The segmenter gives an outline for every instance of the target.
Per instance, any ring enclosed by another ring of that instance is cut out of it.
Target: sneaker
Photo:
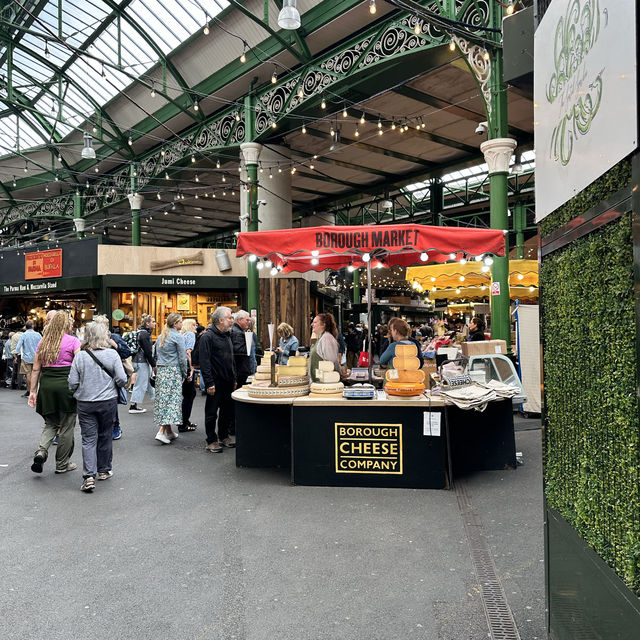
[[[167,436],[170,441],[172,441],[178,438],[178,434],[172,431],[171,431],[170,435]]]
[[[80,490],[84,492],[92,492],[95,487],[95,481],[93,477],[89,476],[89,477],[84,478],[83,483]]]
[[[113,476],[113,472],[114,471],[110,470],[106,472],[101,472],[97,474],[97,480],[101,481],[106,480],[112,477]]]
[[[170,444],[171,440],[163,433],[162,432],[158,432],[155,437],[155,439],[163,443],[164,444]]]
[[[114,429],[112,438],[113,440],[117,440],[121,438],[122,436],[122,430],[119,426],[118,428]]]
[[[129,409],[128,412],[131,413],[142,413],[146,412],[146,408],[139,407],[135,404],[131,404]]]
[[[69,463],[68,463],[66,467],[60,469],[56,469],[55,472],[57,474],[62,474],[76,469],[78,464],[71,462]]]
[[[205,448],[206,451],[213,453],[221,453],[223,449],[220,443],[216,441],[216,442],[209,443]]]
[[[33,463],[31,466],[31,470],[36,473],[42,473],[44,464],[48,456],[47,451],[43,449],[39,449],[34,456]]]
[[[227,437],[221,441],[221,443],[224,447],[231,448],[235,448],[236,444],[234,440],[230,437]]]
[[[58,445],[58,434],[56,434],[53,439],[51,444],[54,445]]]

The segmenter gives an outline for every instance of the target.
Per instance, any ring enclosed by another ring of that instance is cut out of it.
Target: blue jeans
[[[144,399],[145,393],[149,394],[151,400],[154,400],[155,396],[155,390],[153,386],[151,386],[150,381],[152,370],[150,366],[147,362],[133,362],[133,367],[136,374],[136,380],[131,394],[130,403],[135,404],[141,403]]]

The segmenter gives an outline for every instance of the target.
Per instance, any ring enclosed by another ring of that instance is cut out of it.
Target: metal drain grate
[[[463,480],[456,480],[455,489],[459,507],[463,521],[476,576],[482,592],[482,600],[489,629],[492,640],[520,640],[519,634],[500,581],[498,577],[491,552],[489,548],[481,519],[475,510],[467,491],[466,484]]]

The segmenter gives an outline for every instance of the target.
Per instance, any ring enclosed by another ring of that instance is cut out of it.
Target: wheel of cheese
[[[392,382],[411,383],[422,383],[425,379],[425,373],[422,369],[414,370],[406,370],[390,369],[385,372],[385,379]]]
[[[289,356],[287,363],[288,366],[299,366],[306,367],[308,364],[308,359],[304,356]]]
[[[420,360],[416,357],[400,357],[396,356],[393,360],[393,368],[400,370],[416,370],[420,368]]]
[[[257,380],[271,380],[271,373],[267,373],[257,372],[254,375],[254,379]]]
[[[258,365],[256,371],[259,373],[270,373],[272,367],[268,364],[265,365],[261,364],[262,365]]]
[[[334,383],[317,383],[313,382],[310,386],[310,390],[315,393],[325,394],[334,393],[342,393],[344,386],[342,382]]]
[[[308,395],[309,391],[309,386],[300,386],[298,387],[266,387],[262,388],[258,387],[249,387],[247,390],[249,396],[259,398],[277,398],[298,397]]]
[[[279,387],[292,387],[304,385],[309,385],[309,376],[285,376],[279,375],[277,383]]]
[[[326,394],[311,392],[307,397],[325,400],[334,399],[342,399],[343,397],[342,393],[336,393]]]
[[[319,361],[318,366],[318,370],[323,371],[327,371],[327,372],[335,370],[334,369],[334,363],[331,361]]]
[[[417,357],[417,348],[415,344],[396,344],[395,351],[395,356],[400,357]]]
[[[388,382],[385,386],[385,390],[388,395],[403,396],[418,396],[423,394],[425,390],[424,384],[412,383]]]

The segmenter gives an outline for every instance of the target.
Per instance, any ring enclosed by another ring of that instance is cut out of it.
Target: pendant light
[[[283,29],[290,30],[297,30],[301,25],[300,15],[296,5],[296,0],[284,0],[282,8],[279,13],[278,18],[278,26]]]

